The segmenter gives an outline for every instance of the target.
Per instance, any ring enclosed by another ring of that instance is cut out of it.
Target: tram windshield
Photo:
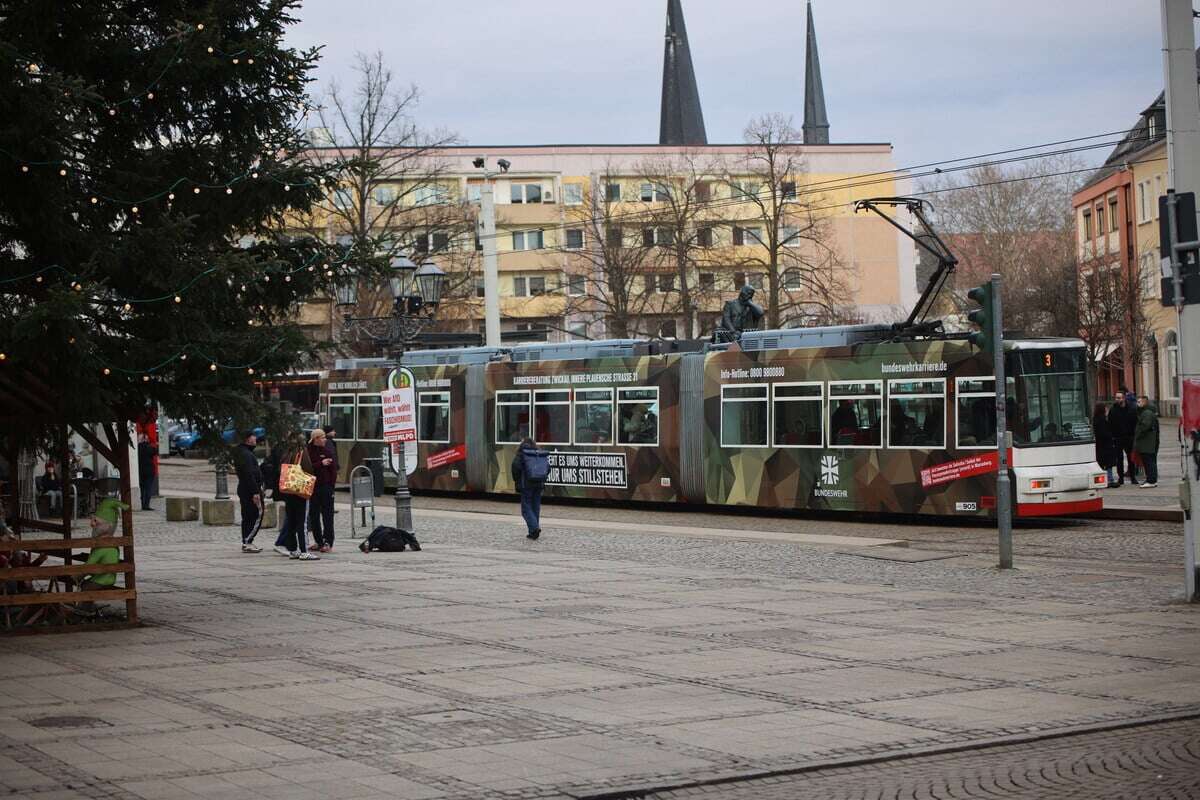
[[[1009,368],[1016,378],[1008,393],[1008,422],[1015,444],[1026,445],[1075,444],[1093,442],[1085,355],[1082,349],[1018,350],[1009,354]]]

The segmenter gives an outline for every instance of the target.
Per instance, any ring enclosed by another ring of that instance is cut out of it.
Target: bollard
[[[215,468],[215,474],[216,488],[215,499],[221,500],[225,499],[229,499],[228,486],[228,474],[225,468],[219,466]]]

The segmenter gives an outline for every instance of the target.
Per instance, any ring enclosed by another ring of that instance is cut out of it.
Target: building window
[[[333,204],[336,209],[344,212],[353,210],[354,206],[353,192],[347,188],[339,188],[335,190],[333,197]]]
[[[712,291],[715,287],[715,277],[714,273],[707,273],[703,272],[698,274],[699,289],[703,291]]]
[[[994,449],[996,445],[995,378],[983,377],[956,378],[956,427],[957,433],[956,444],[959,449],[974,449],[981,448]]]
[[[605,183],[605,199],[609,202],[619,202],[621,199],[621,185],[618,183]]]
[[[799,247],[802,242],[801,232],[799,227],[795,226],[781,226],[780,233],[779,243],[784,246],[791,247]]]
[[[762,232],[761,228],[755,227],[748,227],[734,226],[733,231],[733,241],[734,245],[753,245],[762,243]]]
[[[888,448],[943,449],[945,442],[945,380],[941,379],[912,380],[889,380],[888,389],[889,402],[888,411]]]
[[[419,396],[418,431],[418,441],[434,443],[450,443],[450,392],[421,392]]]
[[[519,297],[530,297],[542,295],[546,293],[546,280],[544,276],[516,276],[513,278],[514,292],[514,296]]]
[[[485,283],[483,278],[475,278],[475,296],[478,298],[484,298],[486,293],[485,290]]]
[[[1152,112],[1147,115],[1147,140],[1151,141],[1158,136],[1158,122],[1157,115]]]
[[[413,192],[413,205],[420,206],[439,205],[448,203],[449,199],[449,193],[446,187],[438,185],[417,186]]]
[[[568,325],[567,330],[570,339],[575,340],[584,340],[588,339],[587,328],[587,323],[572,323]]]
[[[733,285],[733,291],[738,292],[746,283],[746,273],[742,272],[735,272],[732,279]]]
[[[619,226],[611,226],[606,228],[605,237],[607,246],[613,248],[619,248],[623,247],[623,229]]]
[[[822,410],[824,401],[822,383],[796,383],[792,384],[773,384],[772,389],[774,420],[773,443],[775,447],[801,448],[818,448],[823,446]]]
[[[1090,210],[1085,210],[1083,213],[1083,228],[1085,241],[1089,241],[1093,238],[1092,219]]]
[[[419,253],[428,253],[444,251],[449,248],[449,236],[445,233],[434,232],[434,233],[415,235],[414,242],[414,250]]]
[[[675,319],[665,321],[660,324],[658,334],[660,339],[673,339],[677,338],[677,324]]]
[[[667,187],[650,183],[642,183],[640,189],[640,199],[644,202],[666,202],[671,198]]]
[[[530,391],[497,391],[495,400],[496,436],[496,444],[518,443],[529,434],[529,407]]]
[[[878,448],[882,446],[882,381],[838,381],[829,383],[830,446],[841,448]]]
[[[381,185],[374,187],[372,194],[372,199],[377,205],[386,206],[393,204],[396,199],[396,191],[394,187],[390,186]]]
[[[562,185],[563,203],[566,205],[583,205],[583,184],[579,183],[566,183]]]
[[[354,439],[355,435],[354,419],[355,415],[355,396],[350,394],[330,395],[329,402],[329,417],[328,424],[333,427],[336,438],[349,441]]]
[[[534,392],[534,428],[533,439],[540,444],[570,444],[571,424],[571,411],[570,390],[539,390]]]
[[[782,288],[788,291],[799,291],[802,287],[802,277],[799,269],[792,268],[785,271],[782,276]]]
[[[570,228],[565,230],[565,245],[566,249],[577,250],[582,249],[584,245],[584,233],[582,228]]]
[[[512,234],[512,248],[515,251],[534,250],[539,250],[543,248],[544,244],[543,230],[532,230],[530,231],[514,231]]]
[[[643,236],[643,245],[647,247],[656,246],[668,246],[674,243],[674,233],[673,229],[666,227],[660,227],[656,228],[644,228],[642,232]]]
[[[762,188],[761,183],[752,181],[734,181],[730,183],[731,189],[731,195],[733,199],[756,200],[759,198]]]
[[[1104,209],[1102,205],[1098,205],[1094,208],[1096,212],[1095,217],[1097,229],[1097,236],[1102,237],[1105,235],[1105,220]]]
[[[618,389],[618,443],[623,445],[646,446],[658,446],[659,412],[659,396],[657,386],[644,388],[626,388]]]
[[[668,293],[676,291],[676,276],[673,274],[660,274],[658,277],[658,293]]]
[[[356,439],[360,441],[383,441],[383,431],[382,400],[381,395],[357,395],[357,434]]]
[[[574,390],[574,428],[575,444],[611,444],[613,440],[613,430],[612,389]]]
[[[703,248],[709,248],[713,247],[713,226],[702,226],[697,229],[697,245]]]
[[[707,181],[703,181],[695,183],[695,196],[697,201],[703,203],[709,202],[712,198],[712,184]]]
[[[1137,188],[1138,200],[1138,223],[1146,223],[1150,218],[1149,209],[1147,201],[1148,187],[1149,181],[1138,182]]]
[[[467,185],[467,197],[468,203],[475,204],[481,204],[481,184],[474,183]]]
[[[721,447],[765,447],[768,443],[768,384],[756,385],[727,385],[721,387]]]
[[[543,202],[542,184],[538,183],[511,183],[510,188],[511,204],[520,204],[539,203]]]
[[[793,181],[782,181],[780,187],[782,200],[794,200],[797,198],[796,183]]]
[[[567,294],[573,296],[580,296],[586,294],[586,276],[582,275],[569,275],[567,281]]]
[[[1109,228],[1111,232],[1118,232],[1120,227],[1118,217],[1118,200],[1114,197],[1109,199],[1109,209],[1110,223]]]

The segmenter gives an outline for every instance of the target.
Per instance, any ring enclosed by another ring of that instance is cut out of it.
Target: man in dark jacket
[[[238,481],[237,490],[241,507],[242,549],[244,553],[259,553],[263,549],[255,545],[254,540],[261,526],[263,504],[262,497],[262,474],[254,450],[257,443],[257,438],[253,431],[244,431],[242,435],[242,441],[234,450],[233,461]]]
[[[1108,418],[1112,434],[1119,448],[1116,458],[1117,482],[1113,485],[1118,487],[1123,484],[1127,472],[1130,484],[1137,485],[1133,451],[1133,441],[1137,420],[1136,411],[1127,401],[1124,391],[1118,391],[1114,396],[1114,401],[1109,411]]]
[[[313,429],[308,446],[308,455],[311,461],[316,479],[314,491],[309,503],[309,526],[314,538],[314,545],[309,549],[327,553],[332,551],[334,542],[334,494],[338,471],[335,457],[330,455],[324,430]]]
[[[141,433],[138,437],[138,445],[137,449],[139,484],[142,510],[152,510],[150,503],[153,494],[154,474],[154,459],[156,454],[154,448],[150,443],[147,434]]]
[[[1157,466],[1157,454],[1160,443],[1158,416],[1156,407],[1150,404],[1147,396],[1143,395],[1138,398],[1138,408],[1134,438],[1134,447],[1144,465],[1145,477],[1143,488],[1154,488],[1157,484],[1158,475]]]
[[[548,470],[548,451],[539,449],[532,439],[526,437],[522,441],[511,465],[511,471],[514,482],[520,494],[521,512],[528,528],[527,539],[536,540],[540,537],[540,515],[541,499]]]

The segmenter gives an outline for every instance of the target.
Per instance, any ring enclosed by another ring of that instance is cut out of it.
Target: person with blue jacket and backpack
[[[511,471],[516,487],[520,494],[521,512],[528,528],[527,539],[536,540],[540,537],[540,511],[542,494],[549,471],[548,451],[539,448],[531,438],[526,437],[522,441],[511,466]]]

